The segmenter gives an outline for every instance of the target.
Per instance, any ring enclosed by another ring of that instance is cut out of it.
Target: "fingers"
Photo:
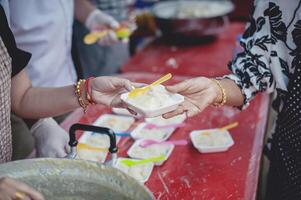
[[[6,198],[2,198],[5,199],[8,197],[9,200],[15,199],[30,200],[44,200],[44,199],[43,195],[34,189],[27,185],[21,182],[19,182],[9,178],[2,178],[0,181],[1,182],[0,191],[0,196],[4,196]]]
[[[145,86],[148,85],[144,83],[132,82],[131,85],[136,88],[140,88]]]
[[[176,93],[181,93],[181,92],[186,90],[189,89],[190,85],[190,82],[189,81],[185,81],[171,86],[166,86],[166,88],[169,92]]]

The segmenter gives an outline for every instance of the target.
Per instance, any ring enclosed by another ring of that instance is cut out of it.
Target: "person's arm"
[[[258,92],[268,91],[269,92],[273,91],[275,86],[273,75],[270,68],[271,45],[273,38],[272,39],[269,23],[269,17],[266,11],[269,7],[268,2],[263,1],[259,1],[254,13],[251,22],[243,35],[241,42],[243,49],[229,65],[232,74],[226,76],[217,82],[204,77],[194,78],[175,85],[167,87],[168,90],[175,93],[179,93],[185,96],[185,102],[176,110],[163,116],[167,118],[186,112],[189,117],[193,116],[204,110],[207,106],[217,104],[223,103],[223,90],[225,91],[226,101],[226,105],[244,108]]]
[[[83,24],[86,22],[87,18],[91,12],[97,9],[96,7],[87,0],[76,0],[74,1],[75,5],[75,18]]]
[[[11,96],[12,102],[12,111],[16,113],[16,114],[25,118],[34,119],[60,115],[73,110],[79,107],[79,102],[78,104],[77,98],[74,92],[74,86],[68,86],[60,88],[32,88],[31,82],[24,70],[12,78]]]
[[[12,78],[11,97],[12,107],[12,111],[21,117],[25,118],[34,119],[49,117],[60,115],[80,107],[77,96],[75,94],[75,90],[74,86],[69,86],[58,88],[35,88],[31,86],[31,82],[26,74],[25,69]],[[98,104],[102,104],[107,106],[118,107],[122,106],[122,103],[120,99],[120,95],[132,89],[132,83],[128,80],[121,78],[107,76],[109,77],[98,77],[90,81],[90,89],[93,101]],[[82,96],[85,100],[86,94],[85,87],[82,87]]]

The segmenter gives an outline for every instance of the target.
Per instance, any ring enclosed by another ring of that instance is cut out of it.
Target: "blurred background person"
[[[94,11],[88,18],[89,19],[84,25],[78,21],[75,22],[74,27],[74,45],[76,53],[79,59],[77,65],[82,69],[83,77],[86,77],[102,75],[109,75],[114,74],[118,72],[121,65],[127,61],[129,57],[129,46],[128,42],[123,42],[119,41],[116,37],[112,36],[107,39],[101,39],[98,43],[90,45],[84,44],[83,40],[84,36],[94,29],[101,28],[94,25],[99,21],[103,21],[107,24],[109,28],[116,28],[120,25],[118,24],[129,20],[131,7],[135,0],[89,0],[99,9]]]

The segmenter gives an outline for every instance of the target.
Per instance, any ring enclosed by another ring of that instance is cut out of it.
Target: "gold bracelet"
[[[75,93],[78,99],[79,104],[83,109],[85,114],[87,112],[88,104],[85,103],[82,92],[82,89],[86,81],[87,80],[81,79],[75,84]]]
[[[221,101],[217,103],[218,102],[213,103],[213,106],[217,107],[221,107],[225,105],[227,101],[227,97],[226,92],[224,88],[221,84],[220,81],[216,80],[217,79],[212,79],[217,85],[220,89],[222,94],[222,99]]]

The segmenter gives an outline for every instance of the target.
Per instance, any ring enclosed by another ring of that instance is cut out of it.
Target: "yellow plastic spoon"
[[[167,158],[164,156],[158,156],[160,157],[155,157],[147,159],[141,160],[132,160],[126,159],[121,161],[121,163],[126,165],[130,167],[135,165],[139,165],[148,163],[153,162],[158,162],[163,161]]]
[[[94,44],[95,43],[99,40],[105,36],[109,33],[109,30],[103,30],[105,31],[92,32],[87,34],[84,38],[84,43],[88,45]],[[116,35],[118,39],[122,39],[129,38],[131,34],[131,33],[130,29],[123,27],[119,28],[115,30],[111,29],[109,29],[115,31]]]
[[[128,96],[130,98],[132,98],[142,94],[146,92],[151,89],[152,86],[155,86],[160,84],[168,80],[173,76],[171,75],[173,74],[169,73],[167,74],[156,81],[152,83],[151,84],[141,88],[136,88],[131,91]]]
[[[79,151],[80,150],[88,150],[98,152],[105,152],[109,150],[106,148],[100,148],[91,146],[87,144],[82,143],[78,143],[77,147]]]
[[[106,29],[105,31],[93,32],[92,32],[88,34],[84,37],[84,43],[88,45],[93,44],[95,43],[103,37],[107,35],[108,33],[108,32]]]
[[[237,122],[233,122],[235,123],[232,123],[223,127],[219,128],[219,130],[227,130],[237,127],[239,123]]]
[[[223,127],[217,129],[217,130],[226,131],[224,130],[229,130],[238,126],[240,124],[238,122],[234,122],[234,123],[229,124]],[[205,136],[209,136],[210,134],[208,131],[207,132],[203,132],[202,135]]]

